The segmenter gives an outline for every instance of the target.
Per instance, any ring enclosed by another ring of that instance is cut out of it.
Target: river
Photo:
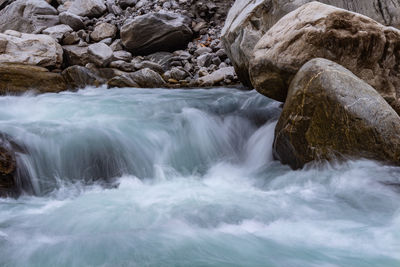
[[[308,166],[304,170],[294,171],[272,159],[272,146],[275,124],[280,112],[280,105],[252,91],[242,91],[227,88],[190,90],[142,89],[87,89],[75,93],[11,96],[0,97],[0,131],[12,137],[26,151],[18,154],[18,164],[23,167],[18,180],[26,193],[18,199],[0,199],[0,266],[20,267],[37,266],[297,266],[400,266],[400,189],[387,184],[400,183],[400,168],[381,165],[375,162],[363,160],[319,166]]]

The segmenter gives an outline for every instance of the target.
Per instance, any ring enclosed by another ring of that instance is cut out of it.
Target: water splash
[[[400,228],[399,191],[384,184],[400,182],[400,168],[379,165],[370,161],[359,161],[294,171],[272,160],[271,148],[275,122],[279,112],[279,105],[255,93],[224,89],[187,91],[183,90],[90,89],[72,93],[17,97],[0,97],[0,130],[10,135],[29,152],[19,157],[29,175],[28,187],[36,196],[24,196],[17,200],[10,199],[0,200],[0,266],[399,266]],[[120,185],[105,189],[104,181]]]

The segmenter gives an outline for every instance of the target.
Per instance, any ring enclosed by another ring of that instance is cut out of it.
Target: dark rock
[[[76,89],[83,88],[87,86],[95,86],[97,87],[106,82],[106,81],[98,76],[86,67],[76,65],[74,66],[69,67],[62,72],[62,75],[64,79],[67,83],[69,88],[72,89]]]
[[[137,17],[130,21],[128,21],[121,27],[121,39],[123,44],[132,54],[139,55],[146,55],[157,52],[164,51],[175,51],[186,47],[188,43],[192,38],[192,32],[189,27],[190,23],[190,19],[184,16],[175,13],[165,12],[161,12],[157,13],[152,13]]]

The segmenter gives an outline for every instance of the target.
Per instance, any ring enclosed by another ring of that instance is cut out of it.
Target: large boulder
[[[128,20],[121,28],[121,39],[123,44],[127,50],[136,55],[142,55],[149,54],[161,51],[173,51],[185,48],[193,36],[190,26],[190,19],[187,17],[179,14],[168,12],[159,12],[157,13],[152,13],[136,17],[132,20]]]
[[[39,34],[29,34],[8,30],[4,34],[0,34],[0,63],[19,63],[23,64],[34,65],[51,68],[56,68],[60,67],[63,61],[63,50],[56,40],[47,35]]]
[[[56,9],[50,5],[46,1],[40,0],[18,0],[3,8],[5,9],[0,10],[0,33],[9,30],[13,30],[26,33],[40,33],[44,29],[53,26],[57,25],[59,22],[58,13]]]
[[[2,63],[0,66],[0,95],[9,94],[20,94],[24,93],[29,90],[34,90],[41,93],[52,92],[58,92],[62,91],[67,90],[67,85],[65,81],[61,75],[57,73],[53,73],[44,68],[40,67],[27,65],[13,64]]]
[[[400,45],[400,31],[392,27],[387,27],[365,16],[316,2],[312,2],[303,6],[287,15],[271,28],[257,44],[254,50],[254,56],[250,64],[250,74],[253,85],[261,93],[280,102],[285,100],[289,84],[301,66],[311,59],[317,57],[326,58],[342,65],[373,87],[399,112],[400,108],[399,100],[400,94],[400,70],[398,66],[400,59],[399,49]]]
[[[339,158],[358,158],[362,157],[396,164],[400,164],[400,117],[380,95],[376,90],[343,67],[329,60],[318,58],[310,61],[301,68],[292,81],[284,107],[275,131],[274,152],[275,157],[285,164],[289,164],[294,169],[303,167],[306,163],[316,160],[331,160]]]
[[[277,22],[285,15],[312,0],[237,0],[229,12],[222,34],[222,40],[226,51],[233,64],[238,75],[241,80],[246,86],[251,87],[251,83],[248,72],[249,63],[251,59],[253,48],[265,33]],[[400,27],[400,0],[320,0],[320,2],[342,8],[368,16],[377,21],[385,25]]]
[[[106,4],[105,6],[104,0],[74,0],[70,7],[69,6],[68,12],[79,16],[86,17],[99,17],[103,14],[104,14],[107,9]]]

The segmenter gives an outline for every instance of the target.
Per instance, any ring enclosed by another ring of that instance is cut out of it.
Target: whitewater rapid
[[[0,199],[0,266],[400,266],[400,189],[389,184],[400,183],[400,169],[365,160],[308,168],[296,172],[273,160],[271,151],[275,124],[280,112],[280,105],[254,92],[218,88],[209,90],[121,89],[89,89],[70,93],[0,97],[0,131],[9,135],[24,149],[18,156],[18,165],[23,166],[19,179],[25,193],[20,199]]]

